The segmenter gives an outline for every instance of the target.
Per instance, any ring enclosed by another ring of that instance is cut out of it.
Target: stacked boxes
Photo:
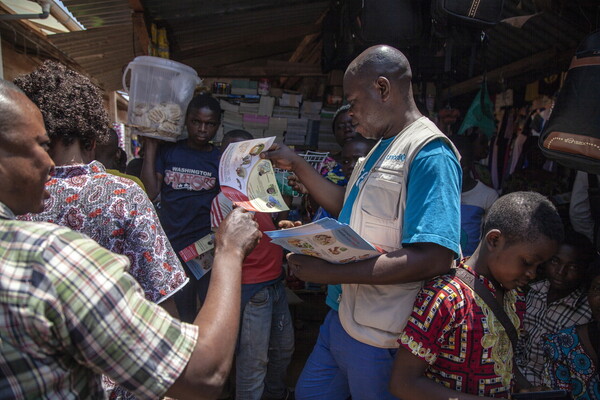
[[[335,111],[323,106],[323,102],[304,99],[301,93],[284,91],[272,87],[268,95],[257,95],[257,81],[237,79],[231,82],[231,94],[215,94],[224,112],[222,124],[215,141],[219,142],[223,133],[236,129],[243,129],[249,131],[255,137],[276,137],[276,142],[282,142],[291,146],[297,146],[328,152],[339,151],[339,147],[335,141],[331,127],[331,120]]]

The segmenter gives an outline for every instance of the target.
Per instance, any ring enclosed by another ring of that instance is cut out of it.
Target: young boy
[[[451,398],[474,399],[479,396],[496,397],[509,397],[513,375],[513,351],[509,337],[494,313],[479,296],[452,272],[428,281],[417,297],[413,311],[399,340],[400,347],[395,360],[390,385],[391,392],[405,400],[447,400]],[[463,260],[458,267],[464,269],[482,282],[493,294],[518,331],[525,303],[515,289],[523,286],[535,277],[537,267],[554,255],[563,237],[563,225],[556,209],[547,198],[535,192],[516,192],[498,199],[491,208],[485,220],[483,239],[471,257]]]
[[[573,325],[581,325],[589,322],[592,316],[583,285],[590,281],[588,272],[589,266],[594,256],[594,249],[592,243],[585,235],[572,231],[566,233],[565,240],[560,246],[557,252],[544,266],[547,279],[532,284],[526,299],[526,312],[523,322],[523,333],[518,342],[516,362],[522,374],[534,386],[542,386],[542,375],[544,364],[543,335],[551,334]]]
[[[341,159],[342,170],[345,177],[349,178],[351,175],[358,160],[367,156],[370,151],[375,145],[377,142],[372,139],[367,139],[360,135],[356,135],[355,137],[345,142],[342,148]]]
[[[158,149],[158,139],[145,138],[145,155],[142,170],[142,180],[146,188],[148,196],[153,201],[160,195],[161,208],[159,215],[161,224],[175,251],[178,252],[210,233],[210,206],[213,199],[219,192],[218,171],[220,152],[211,142],[217,132],[221,119],[221,109],[218,101],[206,93],[193,97],[187,107],[185,123],[189,138],[173,143],[165,143]],[[206,295],[210,272],[197,281],[187,269],[191,282],[174,296],[181,319],[186,322],[193,321],[197,312],[199,298],[202,302]]]
[[[264,234],[255,249],[245,258],[242,268],[241,320],[238,346],[236,352],[236,400],[290,400],[294,394],[285,385],[286,372],[294,351],[294,332],[283,280],[283,248],[274,244]],[[211,224],[215,231],[233,207],[233,203],[220,192],[211,204]],[[224,135],[221,151],[224,151],[229,144],[253,139],[252,135],[244,130],[232,130]],[[276,230],[271,214],[257,212],[254,216],[260,232]]]

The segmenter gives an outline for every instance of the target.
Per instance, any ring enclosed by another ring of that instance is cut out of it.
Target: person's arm
[[[319,205],[333,215],[339,215],[343,204],[345,189],[329,181],[320,175],[311,165],[285,145],[275,143],[268,151],[261,153],[261,158],[265,158],[271,160],[277,168],[293,171],[298,177],[307,190],[315,199]]]
[[[157,139],[149,138],[145,138],[145,153],[142,166],[141,179],[145,187],[147,195],[153,202],[160,193],[162,180],[162,175],[156,172],[156,159],[159,142]]]
[[[475,395],[467,394],[447,388],[431,379],[427,378],[424,374],[429,365],[425,359],[416,356],[406,349],[401,346],[396,355],[391,375],[390,384],[390,392],[394,395],[405,400],[446,400],[450,399],[469,400],[480,400],[486,398]]]
[[[242,262],[258,242],[261,235],[256,222],[252,221],[252,215],[239,208],[232,211],[220,225],[215,236],[215,255],[210,284],[205,302],[193,323],[199,328],[197,343],[184,371],[166,393],[167,396],[182,399],[216,398],[220,393],[230,371],[239,328],[241,275]]]
[[[294,273],[301,279],[318,283],[336,284],[341,283],[392,284],[412,282],[427,279],[448,272],[455,256],[459,252],[460,224],[460,205],[461,171],[458,161],[447,146],[438,140],[427,145],[412,162],[408,178],[406,207],[404,211],[402,225],[402,248],[372,259],[352,263],[341,266],[332,264],[307,256],[291,255],[288,259]]]
[[[591,241],[593,238],[593,234],[594,224],[589,199],[588,189],[589,185],[587,172],[578,171],[574,180],[572,188],[569,209],[569,218],[574,230],[587,236]]]
[[[453,262],[454,254],[451,250],[433,243],[417,243],[375,258],[342,265],[329,263],[323,260],[313,257],[295,254],[288,255],[288,263],[294,274],[303,280],[318,283],[334,284],[345,283],[374,284],[393,284],[413,282],[429,279],[448,272]]]

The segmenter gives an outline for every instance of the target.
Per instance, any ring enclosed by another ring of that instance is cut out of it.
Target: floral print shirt
[[[597,369],[592,359],[585,351],[575,325],[564,329],[556,333],[545,336],[544,347],[546,362],[543,374],[544,385],[556,390],[560,389],[569,391],[575,400],[600,400],[600,377]]]
[[[129,272],[141,285],[148,300],[158,303],[164,300],[177,291],[187,283],[188,279],[162,228],[152,205],[145,192],[133,181],[107,173],[104,166],[96,160],[88,164],[79,164],[55,167],[55,174],[45,186],[52,196],[45,203],[44,211],[39,214],[29,214],[18,217],[22,220],[51,222],[85,234],[110,251],[127,256],[130,261]]]
[[[453,274],[447,274],[433,279],[426,283],[419,293],[415,302],[413,311],[402,334],[398,341],[401,346],[430,364],[425,373],[427,377],[453,390],[480,396],[497,397],[508,397],[511,387],[513,363],[513,349],[509,338],[502,325],[493,312],[477,294]],[[504,309],[518,331],[525,311],[525,303],[523,294],[514,290],[504,294]],[[495,294],[496,290],[491,282],[463,263],[457,268],[465,268],[479,279]]]
[[[348,182],[348,177],[344,177],[344,175],[340,164],[331,157],[326,157],[323,162],[321,166],[320,171],[321,175],[330,181],[340,186],[346,186]]]

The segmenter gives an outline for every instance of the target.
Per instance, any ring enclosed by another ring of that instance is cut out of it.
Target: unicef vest
[[[406,203],[406,182],[412,160],[425,145],[436,139],[443,139],[459,158],[458,152],[447,137],[427,117],[421,117],[399,133],[360,184],[359,191],[351,212],[350,226],[369,242],[389,252],[401,248],[403,220]],[[397,340],[411,314],[416,296],[423,284],[418,282],[390,285],[342,284],[342,297],[339,309],[340,320],[347,333],[356,340],[380,348],[398,348]],[[357,163],[346,190],[346,198],[355,183],[367,159],[373,154],[372,150],[365,158]]]

